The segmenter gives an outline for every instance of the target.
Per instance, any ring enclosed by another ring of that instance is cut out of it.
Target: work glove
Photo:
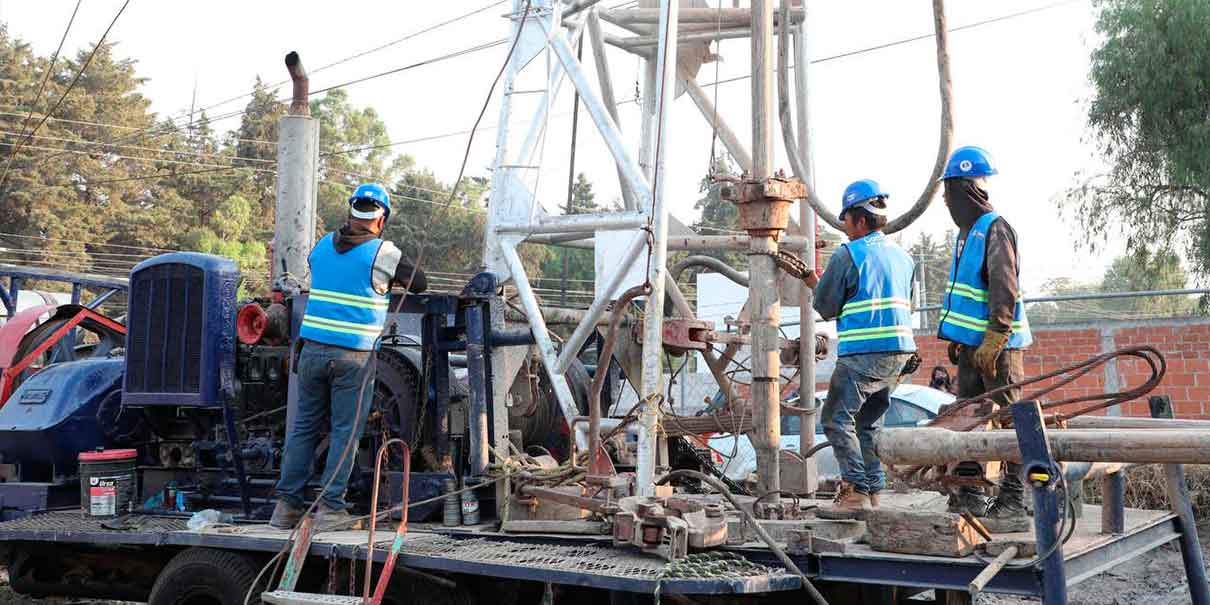
[[[974,353],[974,364],[983,375],[993,377],[997,376],[996,365],[997,359],[1009,340],[1009,334],[989,330],[984,333],[983,341]]]
[[[963,348],[961,344],[957,342],[949,342],[947,353],[950,363],[957,366],[959,363],[959,358],[962,348]]]

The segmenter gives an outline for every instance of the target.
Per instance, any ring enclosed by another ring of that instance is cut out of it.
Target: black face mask
[[[977,185],[974,180],[965,178],[953,178],[944,181],[944,193],[946,206],[954,223],[962,230],[969,229],[980,216],[993,210],[989,200],[989,193]]]

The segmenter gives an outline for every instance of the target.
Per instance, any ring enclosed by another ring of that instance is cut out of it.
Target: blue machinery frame
[[[117,293],[128,291],[128,279],[84,274],[79,274],[11,265],[0,265],[0,278],[9,277],[7,286],[0,279],[0,303],[4,306],[5,318],[11,318],[17,311],[18,296],[26,280],[43,280],[63,282],[72,284],[71,304],[82,304],[91,309],[95,309]],[[85,288],[94,288],[104,290],[86,303],[82,301]]]

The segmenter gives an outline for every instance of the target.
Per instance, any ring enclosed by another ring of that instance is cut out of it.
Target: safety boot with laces
[[[858,490],[854,484],[842,481],[838,489],[833,504],[821,506],[816,513],[818,518],[835,520],[850,519],[862,520],[871,508],[870,499],[868,495]]]
[[[1018,492],[1007,492],[1003,491],[991,503],[984,514],[977,517],[990,532],[997,533],[1029,532],[1031,521],[1023,502],[1022,495]]]
[[[276,504],[269,522],[270,526],[277,529],[289,530],[294,528],[303,515],[304,511],[300,508],[296,507],[284,500],[279,499]]]

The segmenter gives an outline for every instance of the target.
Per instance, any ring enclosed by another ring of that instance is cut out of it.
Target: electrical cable
[[[32,117],[35,112],[35,108],[41,101],[43,93],[68,35],[71,29],[83,0],[78,0],[75,6],[56,49],[52,56],[37,90],[30,105],[30,109],[23,122],[17,140],[21,141],[26,135],[26,130]],[[7,173],[8,167],[12,160],[11,154],[4,172]]]
[[[497,6],[507,0],[501,0],[449,20],[429,26],[400,38],[371,49],[366,50],[311,70],[310,74],[314,74],[324,70],[385,49],[423,34],[431,32],[443,27],[460,21]],[[246,93],[194,110],[182,110],[176,114],[179,118],[196,112],[200,113],[251,96],[256,93]],[[159,136],[150,131],[154,130],[154,125],[141,129],[130,136],[141,136],[147,134]],[[292,82],[288,79],[266,86],[267,90]],[[160,128],[178,128],[175,123],[175,118],[170,117],[168,125]],[[186,129],[202,121],[198,120],[190,122],[179,127]],[[276,145],[276,142],[264,142]],[[207,122],[212,120],[207,118]]]
[[[41,126],[47,121],[61,105],[74,88],[91,63],[97,52],[101,47],[118,19],[123,13],[131,1],[125,0],[98,41],[93,47],[83,64],[56,103],[46,113],[30,132],[26,138],[19,140],[17,145],[11,152],[4,170],[0,175],[0,191],[3,191],[3,187],[15,156],[20,151],[22,143],[29,140],[29,137],[36,133]]]
[[[900,45],[934,38],[937,34],[924,34],[873,46],[848,51],[809,61],[812,65],[885,49]],[[946,33],[951,33],[1024,16],[1052,9],[1079,1],[1080,0],[1064,0],[1058,2],[967,24],[947,29]],[[705,84],[699,84],[703,87],[731,83],[751,78],[751,73]],[[787,67],[792,68],[793,64]]]

